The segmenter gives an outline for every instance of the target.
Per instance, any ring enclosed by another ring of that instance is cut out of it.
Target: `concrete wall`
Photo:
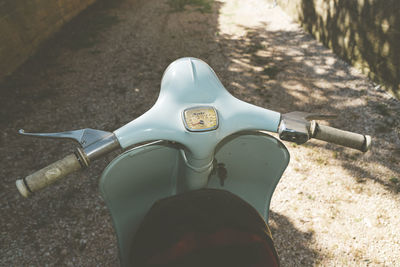
[[[67,22],[81,11],[94,2],[96,0],[0,0],[0,80],[12,72],[34,53],[42,42],[61,28],[61,26]]]
[[[366,73],[374,80],[384,85],[390,91],[400,99],[400,0],[278,0],[279,5],[294,19],[300,22],[306,30],[313,34],[316,38],[334,51],[338,55]]]

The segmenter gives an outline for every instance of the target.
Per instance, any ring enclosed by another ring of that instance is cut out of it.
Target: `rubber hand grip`
[[[28,197],[32,193],[41,189],[49,185],[71,173],[81,169],[81,165],[76,155],[74,154],[70,154],[64,158],[30,175],[25,178],[16,181],[16,185],[19,191],[24,197]]]
[[[368,151],[371,145],[371,137],[368,135],[363,135],[347,131],[342,130],[327,126],[317,124],[313,134],[313,138],[336,144],[366,152]]]

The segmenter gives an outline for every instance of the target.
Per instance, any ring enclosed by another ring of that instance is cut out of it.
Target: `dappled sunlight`
[[[221,34],[228,34],[233,36],[231,37],[240,37],[246,34],[245,27],[258,27],[262,25],[259,14],[268,11],[268,7],[265,5],[260,7],[259,3],[256,1],[248,0],[249,3],[245,5],[239,0],[234,0],[230,1],[224,0],[226,1],[217,1],[223,4],[219,12],[220,13],[219,20],[219,29]],[[237,17],[241,17],[240,23],[238,23]],[[256,10],[253,5],[256,4],[258,8]]]
[[[316,38],[331,48],[338,54],[369,75],[376,80],[386,85],[395,94],[399,94],[399,49],[400,49],[398,36],[399,32],[399,18],[398,11],[400,6],[397,0],[386,1],[372,0],[362,0],[355,2],[339,0],[318,2],[309,0],[296,1],[296,7],[303,25],[308,31],[313,33]]]
[[[371,152],[364,154],[322,142],[310,141],[306,147],[291,148],[292,161],[282,181],[278,186],[272,206],[273,210],[293,219],[298,210],[307,211],[295,219],[301,222],[294,222],[295,227],[303,230],[310,229],[320,229],[313,236],[313,242],[309,242],[307,246],[318,251],[323,263],[329,264],[330,260],[347,265],[349,260],[342,256],[347,254],[357,262],[363,262],[367,258],[370,263],[378,264],[382,263],[381,257],[386,257],[393,245],[389,242],[384,242],[383,238],[370,229],[383,227],[384,220],[389,220],[385,211],[379,212],[376,218],[362,217],[369,213],[367,206],[359,209],[360,203],[367,203],[371,206],[377,199],[394,210],[398,209],[400,185],[395,182],[400,170],[395,157],[400,158],[393,154],[393,146],[400,152],[400,145],[396,132],[384,127],[385,118],[375,112],[375,107],[381,101],[388,101],[383,97],[378,97],[372,83],[359,73],[294,25],[280,27],[286,29],[281,31],[267,19],[270,11],[266,10],[265,19],[260,26],[247,26],[238,17],[239,23],[221,27],[218,42],[230,49],[222,49],[230,61],[229,68],[230,74],[226,76],[233,80],[227,86],[235,95],[252,102],[284,113],[296,110],[318,113],[338,115],[338,119],[321,123],[344,129],[372,135],[374,144]],[[393,118],[394,113],[400,118],[400,109],[392,109],[386,104],[382,108],[381,113],[391,114],[390,127],[398,127],[399,121]],[[305,180],[301,187],[291,189],[290,180]],[[352,236],[354,228],[357,232],[369,230],[367,237]],[[329,193],[318,194],[318,188],[329,187]],[[296,199],[284,200],[282,190]],[[379,257],[375,255],[377,247],[384,248]],[[399,221],[398,215],[390,219],[394,223]],[[318,205],[319,210],[304,207]],[[235,35],[233,28],[241,34]],[[231,12],[230,20],[236,15]],[[318,255],[314,262],[320,262]],[[220,25],[222,20],[222,13],[219,18]],[[396,108],[395,102],[390,107]],[[391,196],[385,198],[386,193]],[[334,233],[335,237],[327,233]]]
[[[2,225],[8,234],[4,238],[13,253],[22,247],[33,261],[25,262],[19,258],[9,264],[42,266],[49,262],[56,263],[64,246],[70,249],[61,259],[66,262],[76,259],[75,265],[87,265],[86,257],[96,266],[96,259],[114,266],[117,262],[116,242],[108,215],[98,197],[97,178],[110,158],[96,164],[89,170],[65,180],[27,202],[17,198],[13,190],[15,179],[66,154],[71,145],[18,138],[15,133],[21,127],[39,131],[54,131],[90,127],[113,131],[147,111],[157,99],[162,75],[166,67],[177,58],[189,56],[200,58],[210,65],[230,93],[242,100],[283,113],[294,111],[339,115],[337,119],[320,123],[373,136],[373,150],[365,154],[349,149],[313,140],[304,145],[285,143],[291,153],[291,162],[273,196],[270,222],[275,242],[282,259],[282,266],[341,265],[364,264],[366,259],[373,264],[384,264],[380,257],[393,261],[396,237],[389,233],[400,223],[399,214],[390,211],[400,210],[399,160],[400,156],[400,105],[375,88],[371,82],[317,42],[297,25],[289,20],[279,7],[269,8],[264,0],[238,1],[213,1],[193,1],[194,5],[172,8],[168,1],[149,0],[145,1],[121,0],[118,7],[93,9],[72,24],[44,47],[42,51],[6,82],[2,83],[0,105],[2,132],[0,154],[4,167],[0,172],[4,180],[1,188],[6,205],[4,211],[11,216]],[[89,46],[84,46],[72,38],[71,32],[84,36],[91,30],[91,18],[111,15],[116,18],[114,23],[96,35],[97,41]],[[82,251],[76,248],[76,233],[87,238],[88,244]],[[101,238],[102,250],[98,250],[99,243],[88,233],[94,233]],[[57,233],[57,226],[68,233],[49,237],[49,233]],[[29,234],[30,243],[26,244],[20,228]],[[376,216],[372,216],[368,209],[380,209]],[[48,258],[39,258],[43,251],[50,251]],[[61,209],[68,204],[63,212],[55,214],[54,207]],[[35,232],[29,231],[32,224],[39,230]],[[88,217],[98,218],[92,222],[84,219]],[[55,205],[47,203],[46,199],[51,199]],[[363,234],[354,236],[354,230]],[[54,238],[48,243],[46,238]]]

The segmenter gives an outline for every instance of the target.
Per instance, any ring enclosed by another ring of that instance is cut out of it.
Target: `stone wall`
[[[96,0],[0,0],[0,80],[11,73],[35,52],[41,43],[54,33],[58,31],[63,25]]]
[[[382,84],[390,91],[400,99],[400,0],[278,0],[279,5],[295,20],[299,21],[305,29],[314,35],[317,39],[330,48],[341,57],[366,73],[374,80]]]

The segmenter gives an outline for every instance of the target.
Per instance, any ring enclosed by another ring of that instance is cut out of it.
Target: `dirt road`
[[[186,56],[200,57],[213,68],[227,89],[238,98],[283,113],[295,110],[339,114],[338,119],[325,124],[372,135],[374,144],[372,151],[365,154],[314,140],[303,147],[287,144],[291,154],[291,162],[273,196],[270,223],[283,266],[395,266],[400,260],[400,164],[400,104],[381,91],[364,76],[339,59],[329,50],[320,45],[287,17],[279,8],[268,8],[268,3],[262,0],[199,1],[182,9],[172,0],[120,0],[110,4],[100,1],[73,21],[43,47],[39,53],[0,86],[0,156],[1,168],[0,266],[114,266],[118,264],[116,240],[106,208],[98,193],[98,177],[113,155],[94,164],[90,169],[74,175],[27,200],[18,196],[14,181],[68,154],[75,145],[59,141],[22,138],[16,135],[18,128],[39,132],[63,131],[88,127],[112,131],[135,118],[151,107],[157,97],[163,70],[175,59]]]

